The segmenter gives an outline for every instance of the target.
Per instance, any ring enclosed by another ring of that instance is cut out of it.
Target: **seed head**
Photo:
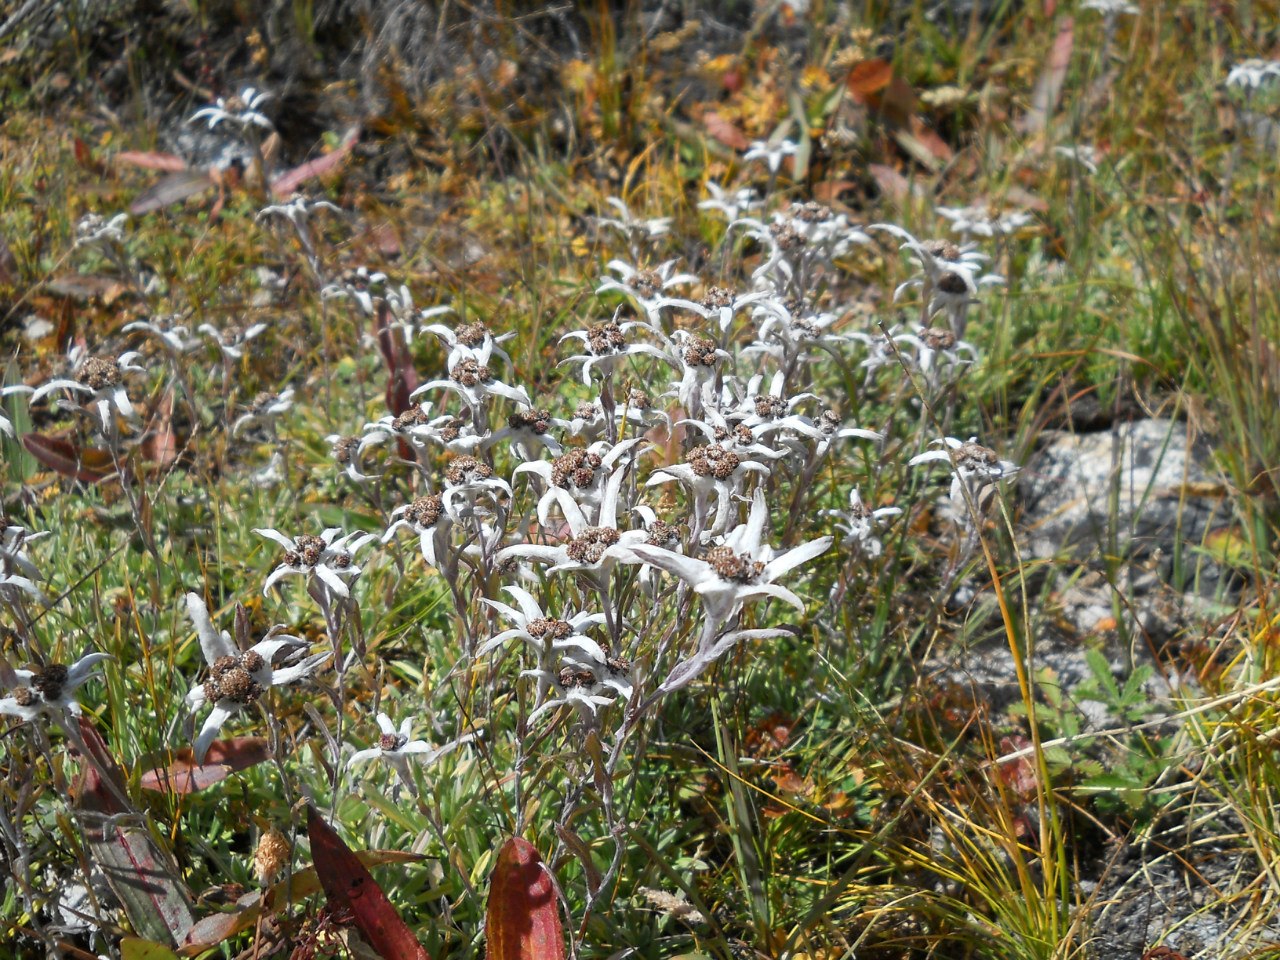
[[[592,354],[596,356],[606,356],[614,353],[623,348],[626,342],[625,337],[619,325],[613,321],[604,321],[593,325],[588,329],[587,340],[588,346]]]
[[[344,465],[351,462],[360,442],[360,438],[353,436],[344,436],[337,439],[334,443],[332,449],[332,455],[337,462]]]
[[[530,409],[511,414],[508,418],[508,426],[516,430],[525,429],[530,430],[540,436],[546,434],[550,426],[550,415],[546,410],[536,409]]]
[[[939,351],[953,349],[958,341],[954,332],[947,328],[931,327],[921,332],[920,339],[929,349]]]
[[[718,575],[724,579],[742,582],[750,582],[763,571],[765,564],[749,557],[736,554],[730,547],[718,546],[707,550],[706,561]]]
[[[461,327],[455,333],[457,341],[470,348],[476,348],[482,345],[488,334],[488,330],[483,322],[475,322]]]
[[[732,306],[734,299],[734,294],[732,290],[719,286],[713,286],[708,289],[706,294],[699,303],[706,309],[719,309]]]
[[[492,375],[488,367],[471,358],[467,358],[460,361],[454,366],[449,375],[451,380],[465,387],[472,387],[492,381]]]
[[[685,346],[683,354],[686,365],[691,366],[700,366],[709,367],[714,366],[717,360],[715,342],[709,338],[701,337],[692,337]]]
[[[122,380],[122,372],[117,361],[108,357],[89,357],[82,365],[76,375],[77,382],[85,385],[96,391],[118,386]]]
[[[689,452],[686,461],[692,468],[696,476],[703,477],[711,476],[719,480],[724,480],[730,477],[740,464],[740,459],[736,453],[722,446],[716,445],[700,445]]]
[[[958,272],[953,270],[943,274],[937,283],[938,288],[943,292],[950,295],[959,295],[967,293],[969,288],[964,277]]]
[[[606,550],[620,540],[619,530],[607,527],[588,527],[583,530],[582,534],[569,542],[566,546],[566,554],[575,562],[585,564],[595,564],[601,561]]]
[[[595,473],[602,465],[602,458],[598,455],[579,448],[569,451],[553,461],[551,477],[553,485],[564,488],[589,486],[594,479]]]
[[[270,883],[281,873],[289,860],[290,848],[287,840],[278,830],[270,829],[261,835],[254,856],[254,868],[259,883],[264,886]]]
[[[564,639],[572,635],[573,631],[571,624],[564,620],[549,618],[539,618],[528,622],[526,632],[535,639],[549,638],[553,640]]]
[[[493,472],[492,468],[472,456],[461,456],[450,461],[446,474],[446,480],[453,485],[491,478]]]
[[[312,567],[320,562],[327,546],[324,540],[319,536],[304,534],[294,538],[295,549],[299,562],[293,565]]]
[[[405,512],[405,516],[415,525],[422,528],[433,527],[438,521],[442,514],[442,497],[438,495],[419,496],[413,501]]]

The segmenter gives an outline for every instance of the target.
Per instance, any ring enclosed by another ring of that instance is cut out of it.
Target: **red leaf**
[[[177,759],[166,767],[153,768],[142,775],[140,785],[145,789],[183,795],[199,791],[224,779],[232,773],[266,761],[270,756],[269,744],[265,738],[244,737],[215,741],[211,744],[204,765],[195,765],[192,750],[188,747],[178,752]]]
[[[385,300],[379,302],[374,321],[377,344],[390,374],[386,393],[386,400],[389,411],[396,417],[408,410],[412,404],[409,396],[418,384],[416,371],[412,362],[412,357],[402,339],[391,325],[391,311]]]
[[[176,868],[146,828],[111,816],[128,810],[123,800],[125,779],[90,718],[80,717],[79,727],[82,743],[92,759],[83,762],[75,794],[75,807],[92,815],[81,818],[85,839],[92,853],[92,859],[102,870],[111,888],[123,905],[135,930],[147,939],[179,943],[193,924],[186,887],[181,883]]]
[[[336,170],[350,153],[359,139],[361,128],[357,125],[348,129],[338,147],[328,154],[302,164],[272,180],[272,192],[279,198],[287,198],[293,194],[299,185],[308,180]]]
[[[887,87],[893,79],[893,69],[891,64],[882,59],[878,58],[859,62],[853,66],[846,79],[846,86],[859,102],[866,102],[866,97]]]
[[[141,215],[200,194],[215,186],[207,171],[193,170],[184,170],[169,175],[142,193],[131,205],[129,209],[133,215]]]
[[[154,152],[124,151],[114,155],[114,162],[149,169],[172,173],[181,172],[187,170],[187,164],[182,158],[172,154]]]
[[[532,844],[518,836],[506,841],[499,853],[492,877],[486,916],[487,960],[563,960],[565,955],[563,934],[552,877]]]
[[[308,805],[308,834],[316,870],[330,908],[341,913],[350,913],[354,918],[354,924],[368,944],[385,960],[429,960],[426,951],[414,937],[371,875],[355,854],[338,836],[313,806]]]
[[[704,115],[702,121],[704,127],[708,135],[724,145],[736,150],[746,150],[749,145],[749,141],[745,134],[734,124],[712,110]]]
[[[109,453],[99,450],[78,448],[68,440],[38,434],[29,433],[22,436],[22,444],[38,462],[61,475],[89,484],[98,483],[114,473]]]
[[[104,171],[103,164],[93,156],[91,149],[80,137],[74,137],[73,142],[73,152],[77,164],[84,169],[100,176]]]

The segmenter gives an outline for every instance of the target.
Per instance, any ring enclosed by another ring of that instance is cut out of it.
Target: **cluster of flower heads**
[[[860,443],[879,449],[881,432],[852,422],[811,390],[813,364],[831,355],[861,367],[869,386],[886,373],[908,376],[925,406],[941,398],[980,356],[962,336],[982,289],[1001,283],[973,238],[1007,238],[1027,224],[1026,214],[983,206],[940,210],[957,238],[920,239],[895,224],[855,225],[845,213],[814,202],[772,203],[752,189],[711,185],[701,210],[726,219],[723,243],[745,265],[731,277],[709,281],[653,254],[670,230],[670,219],[638,220],[621,200],[597,224],[623,237],[629,257],[609,260],[596,288],[601,312],[579,329],[560,331],[561,365],[573,374],[575,399],[533,399],[504,345],[514,336],[472,318],[440,323],[451,307],[418,308],[408,287],[364,267],[318,278],[319,295],[381,320],[379,337],[433,337],[445,355],[441,374],[417,387],[406,407],[329,439],[339,471],[387,507],[384,533],[255,531],[282,550],[263,593],[300,577],[332,627],[353,610],[363,551],[411,532],[425,561],[456,589],[468,576],[474,589],[499,588],[513,603],[485,595],[492,635],[463,637],[467,662],[518,657],[532,686],[531,725],[567,708],[584,724],[595,725],[615,703],[679,690],[738,644],[789,634],[775,614],[747,613],[774,599],[803,613],[804,601],[786,582],[835,544],[835,536],[775,532],[779,491],[809,486],[824,462]],[[200,760],[230,717],[259,702],[272,687],[309,680],[332,657],[341,672],[357,654],[312,653],[310,643],[275,628],[260,640],[216,630],[201,595],[190,593],[185,603],[209,669],[186,697],[192,713],[209,708],[194,742]],[[912,300],[915,322],[849,330],[836,294],[844,260],[882,235],[892,237],[908,256],[911,274],[895,291],[894,302]],[[32,404],[59,393],[65,406],[88,412],[102,436],[119,443],[121,423],[137,423],[127,378],[144,373],[134,352],[94,357],[79,348],[70,359],[70,373],[29,390]],[[979,517],[997,483],[1018,469],[978,442],[946,437],[909,464],[946,463],[952,475],[950,499],[963,518]],[[103,657],[92,653],[70,668],[20,673],[0,710],[23,717],[74,706],[71,694]],[[820,511],[852,556],[880,557],[882,533],[903,507],[867,505],[857,486],[844,492],[848,509]],[[9,525],[0,546],[0,604],[41,600],[38,571],[25,551],[34,534]],[[434,749],[379,713],[380,740],[347,762],[386,759],[408,784],[407,757],[434,759],[474,734]],[[634,610],[669,602],[699,610],[697,629],[651,643]],[[293,406],[294,388],[258,396],[231,425],[231,435],[273,424]],[[252,92],[199,113],[208,122],[267,128],[263,94]],[[190,330],[176,318],[153,318],[125,330],[158,341],[172,360],[196,348]],[[206,324],[197,328],[230,363],[262,328],[220,331]],[[306,225],[314,206],[300,200],[267,209],[293,225],[313,265],[319,265]],[[794,147],[785,142],[754,145],[747,158],[764,161],[772,182]]]

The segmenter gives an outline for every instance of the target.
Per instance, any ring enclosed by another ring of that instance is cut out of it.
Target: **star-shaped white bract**
[[[768,598],[780,599],[803,611],[804,603],[797,594],[774,581],[826,551],[832,545],[833,537],[825,536],[779,553],[763,541],[769,517],[769,510],[763,489],[756,489],[747,522],[734,527],[718,544],[706,550],[703,558],[690,557],[664,548],[641,544],[630,547],[632,555],[686,581],[703,600],[705,621],[722,626],[729,623],[748,602]]]
[[[111,413],[113,406],[125,420],[133,421],[138,418],[122,383],[126,374],[145,372],[135,362],[141,355],[131,350],[116,357],[90,356],[85,352],[74,349],[70,355],[74,379],[56,378],[31,392],[30,403],[35,404],[49,394],[60,390],[88,396],[96,411],[104,434],[113,436],[115,424]]]
[[[823,513],[836,520],[835,527],[845,534],[845,541],[865,555],[872,558],[878,557],[882,551],[882,543],[876,535],[877,530],[885,520],[899,515],[904,511],[897,507],[883,507],[871,511],[863,502],[859,490],[855,487],[849,492],[849,507],[845,510],[828,510]]]
[[[269,131],[274,129],[272,122],[261,111],[261,107],[273,97],[269,92],[259,91],[254,87],[250,86],[242,89],[239,94],[228,98],[217,98],[215,104],[200,109],[189,118],[188,123],[194,123],[201,120],[207,120],[209,130],[213,129],[223,122],[228,122],[240,128],[242,132],[256,126]]]
[[[88,653],[71,665],[49,664],[42,671],[20,670],[12,671],[17,683],[9,696],[0,700],[0,714],[16,716],[28,721],[44,716],[54,719],[60,719],[67,714],[79,716],[82,708],[71,694],[96,674],[95,667],[100,662],[113,658],[105,653]]]
[[[643,438],[633,438],[614,444],[599,440],[584,448],[573,448],[551,461],[540,460],[527,462],[516,467],[513,476],[530,472],[542,480],[544,491],[538,500],[537,513],[539,524],[546,526],[552,504],[569,502],[576,505],[590,521],[596,519],[599,506],[615,470],[628,470],[637,455],[636,447],[643,442]]]
[[[649,325],[656,330],[659,326],[662,307],[670,302],[665,293],[674,288],[698,282],[698,278],[691,273],[675,273],[676,259],[666,261],[651,270],[637,267],[620,260],[613,260],[606,264],[607,269],[617,274],[618,278],[606,277],[596,289],[597,295],[612,291],[620,292],[633,300],[644,312]]]
[[[731,192],[714,181],[708,180],[705,185],[710,197],[696,204],[698,209],[719,212],[730,222],[739,219],[741,215],[748,213],[763,206],[763,202],[753,187],[743,187]]]
[[[556,545],[523,543],[507,547],[498,552],[495,559],[500,564],[511,559],[523,558],[550,565],[547,572],[579,571],[607,577],[616,562],[632,563],[636,561],[630,549],[634,544],[643,542],[648,535],[642,530],[620,531],[617,527],[618,506],[622,485],[628,473],[625,469],[612,471],[601,499],[596,521],[592,523],[572,498],[564,498],[559,501],[572,535],[571,539]]]
[[[980,510],[984,506],[983,489],[1018,473],[1019,467],[1011,461],[1001,460],[994,450],[978,443],[976,436],[965,442],[951,436],[931,442],[941,447],[917,455],[908,462],[908,466],[945,461],[952,469],[952,480],[949,496],[954,506],[968,514],[966,507],[966,492]]]
[[[593,626],[603,625],[607,619],[602,613],[574,612],[561,619],[548,616],[531,593],[519,586],[507,586],[503,589],[517,602],[515,607],[485,598],[482,602],[491,607],[512,626],[484,642],[477,651],[477,656],[481,656],[513,639],[521,639],[539,651],[543,663],[549,663],[555,656],[568,652],[601,664],[605,663],[607,656],[599,644],[587,637],[584,631]]]
[[[785,157],[794,157],[798,151],[798,147],[795,142],[785,139],[774,142],[760,140],[751,142],[742,159],[746,162],[758,160],[763,161],[769,170],[771,175],[776,175]]]
[[[590,385],[592,368],[597,367],[608,374],[627,357],[647,355],[661,359],[666,359],[662,349],[654,344],[630,339],[630,334],[637,330],[647,331],[656,336],[661,336],[650,324],[643,321],[619,321],[615,315],[614,319],[597,322],[589,327],[568,332],[560,338],[560,343],[572,339],[581,340],[587,352],[562,359],[561,364],[580,363],[582,383]]]
[[[346,580],[357,578],[363,569],[353,562],[354,556],[360,549],[378,539],[376,534],[355,532],[343,534],[340,528],[327,528],[318,536],[306,534],[291,538],[272,528],[255,528],[254,532],[283,546],[286,551],[284,559],[270,574],[264,584],[263,593],[268,594],[272,586],[286,576],[297,575],[313,578],[318,582],[323,595],[347,599],[351,595]]]
[[[459,746],[475,739],[477,733],[469,733],[439,747],[433,747],[428,741],[411,739],[413,717],[406,717],[398,729],[387,714],[379,712],[376,717],[381,733],[377,746],[357,751],[348,759],[347,768],[374,760],[381,760],[394,767],[402,783],[416,796],[417,787],[410,773],[409,761],[412,757],[428,767]]]
[[[443,497],[439,494],[419,496],[409,503],[396,508],[392,513],[393,521],[382,537],[382,542],[387,544],[401,529],[409,528],[419,537],[421,551],[424,559],[431,567],[440,567],[442,558],[450,543],[450,533],[453,521],[443,504]]]
[[[204,658],[210,669],[209,679],[189,692],[185,700],[193,713],[207,702],[212,703],[212,710],[206,719],[194,744],[194,758],[197,764],[202,763],[210,745],[231,716],[260,699],[273,686],[286,685],[313,676],[319,666],[333,655],[329,652],[308,656],[294,664],[277,668],[272,667],[273,658],[285,648],[292,647],[295,653],[306,648],[306,642],[297,637],[271,631],[264,639],[243,652],[238,651],[229,634],[214,628],[204,600],[193,592],[186,595],[187,610],[197,632]]]

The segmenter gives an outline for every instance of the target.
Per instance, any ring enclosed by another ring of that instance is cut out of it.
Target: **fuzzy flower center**
[[[332,449],[332,455],[337,462],[345,465],[352,461],[361,439],[354,436],[345,436],[337,439],[334,443]]]
[[[682,353],[687,366],[693,367],[697,366],[708,367],[714,366],[717,360],[715,342],[709,338],[701,337],[691,337]]]
[[[663,283],[661,276],[655,270],[642,270],[633,275],[630,281],[630,285],[642,298],[651,299],[661,291]]]
[[[384,733],[380,736],[379,743],[379,749],[385,752],[394,752],[403,748],[408,741],[408,737],[397,733]]]
[[[763,419],[771,419],[785,415],[787,408],[787,402],[779,396],[767,395],[759,395],[754,398],[754,404],[756,415]]]
[[[433,527],[438,521],[442,514],[442,497],[438,495],[429,495],[416,498],[405,512],[405,516],[415,525],[422,528]]]
[[[826,221],[833,218],[832,210],[828,207],[813,201],[799,203],[793,203],[790,209],[790,214],[794,219],[807,223],[817,223]]]
[[[745,583],[753,581],[764,569],[766,563],[735,553],[730,547],[719,546],[708,549],[705,560],[721,578]]]
[[[956,334],[949,329],[936,327],[926,329],[921,332],[920,339],[928,348],[937,351],[953,349],[957,342]]]
[[[593,325],[588,329],[587,340],[588,346],[593,355],[600,356],[605,356],[616,352],[624,347],[626,343],[625,337],[619,325],[613,321],[604,321]]]
[[[652,522],[648,529],[648,535],[645,542],[647,545],[663,547],[672,542],[678,540],[678,532],[675,525],[659,519]]]
[[[994,450],[972,441],[967,441],[953,451],[953,459],[958,468],[970,470],[988,470],[999,465],[999,458]]]
[[[602,465],[602,459],[599,455],[580,449],[574,449],[555,459],[552,464],[551,478],[553,485],[564,488],[589,486],[595,478],[595,473]]]
[[[718,445],[702,445],[692,449],[685,460],[692,468],[695,475],[701,477],[711,476],[718,480],[729,479],[740,464],[740,459],[736,453]]]
[[[629,391],[627,401],[628,405],[641,409],[648,409],[651,405],[651,399],[648,393],[637,388],[633,388]]]
[[[587,527],[581,534],[570,541],[566,546],[566,552],[570,559],[577,563],[588,564],[600,563],[609,547],[619,542],[620,534],[618,530],[610,527]]]
[[[572,635],[573,631],[571,624],[565,620],[550,618],[539,618],[531,621],[527,624],[526,631],[530,636],[536,639],[546,639],[557,640],[564,639]]]
[[[31,687],[40,694],[43,700],[47,702],[57,701],[62,697],[63,689],[69,674],[68,668],[62,664],[53,663],[48,665],[31,680]]]
[[[460,456],[451,461],[445,475],[448,483],[455,485],[489,479],[494,471],[486,464],[473,457],[467,456]]]
[[[550,426],[550,415],[546,410],[536,409],[530,409],[511,414],[508,418],[508,426],[514,430],[529,430],[540,436],[546,434]]]
[[[263,685],[252,676],[266,665],[264,658],[254,651],[248,651],[236,656],[221,656],[211,665],[211,675],[204,685],[205,696],[210,702],[225,701],[245,705],[255,702],[263,693]]]
[[[488,367],[471,358],[467,358],[459,361],[450,372],[450,379],[465,387],[472,387],[492,381],[493,377]]]
[[[700,305],[708,309],[719,309],[731,307],[734,301],[734,294],[732,290],[721,286],[713,286],[708,289],[706,295],[700,300]]]
[[[324,540],[318,536],[305,534],[294,538],[294,549],[286,553],[285,561],[287,565],[313,567],[321,562],[322,557],[328,546]]]
[[[488,335],[488,331],[483,321],[461,326],[455,333],[456,338],[459,343],[470,348],[476,348],[482,345]]]
[[[785,251],[789,251],[801,247],[805,242],[804,236],[788,221],[770,224],[769,230],[778,248]]]
[[[89,357],[82,365],[76,376],[78,382],[96,391],[118,386],[122,380],[122,372],[117,360],[107,357]]]
[[[596,684],[596,676],[590,670],[578,670],[567,666],[560,669],[557,680],[560,687],[566,690],[570,689],[589,688]]]
[[[960,258],[961,252],[955,244],[945,239],[926,240],[921,246],[927,253],[936,258],[948,261],[955,261]]]
[[[940,277],[937,283],[938,289],[944,293],[951,295],[961,295],[968,292],[968,284],[963,276],[957,271],[952,270],[945,273]]]
[[[397,416],[392,422],[393,428],[399,431],[407,430],[413,427],[427,424],[430,419],[429,414],[420,406],[415,406]]]

